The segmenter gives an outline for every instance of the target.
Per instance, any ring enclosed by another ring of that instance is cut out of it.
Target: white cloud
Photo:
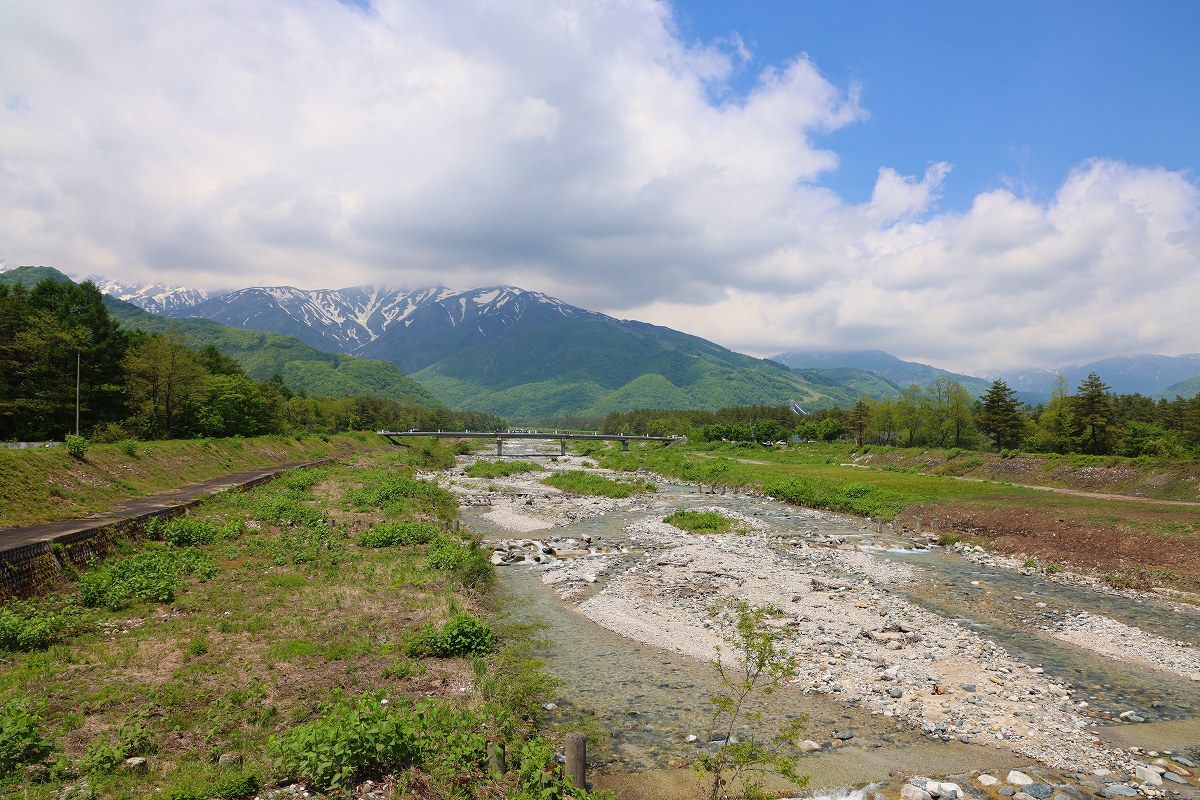
[[[1191,306],[1200,295],[1200,202],[1194,182],[1178,173],[1099,160],[1079,165],[1049,202],[1037,203],[1003,188],[986,192],[964,213],[940,213],[936,203],[951,166],[936,161],[918,178],[882,165],[870,202],[850,205],[819,184],[839,161],[816,137],[866,118],[856,87],[838,88],[806,56],[766,69],[743,97],[729,83],[752,62],[743,40],[693,44],[680,41],[669,6],[653,0],[380,1],[367,11],[329,0],[185,5],[158,0],[120,14],[96,2],[6,3],[0,30],[0,256],[12,263],[52,264],[72,273],[160,279],[211,288],[269,282],[322,288],[368,282],[389,285],[513,283],[557,294],[574,303],[670,325],[761,354],[784,349],[874,347],[966,369],[1048,363],[1123,352],[1194,350]]]

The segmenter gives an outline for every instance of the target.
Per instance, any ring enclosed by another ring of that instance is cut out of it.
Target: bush
[[[212,521],[183,516],[170,519],[164,523],[156,519],[147,527],[147,534],[152,538],[160,539],[178,547],[188,547],[206,545],[216,542],[239,538],[245,531],[244,521],[239,518],[228,520],[223,527]]]
[[[152,543],[146,550],[116,561],[103,564],[82,575],[77,584],[82,604],[88,607],[103,607],[114,611],[125,607],[134,599],[149,602],[171,602],[184,577],[190,574],[203,580],[212,577],[217,571],[214,560],[197,549],[192,547],[178,549]]]
[[[442,519],[452,519],[457,511],[458,503],[455,495],[429,482],[400,475],[371,476],[363,487],[355,488],[347,492],[346,498],[357,510],[364,511],[379,508],[395,517],[407,513],[428,513]]]
[[[425,768],[446,779],[446,785],[477,781],[483,778],[481,767],[486,761],[485,719],[468,710],[458,711],[435,699],[420,700],[411,709],[391,703],[380,693],[364,694],[356,702],[340,698],[326,708],[320,718],[292,729],[279,739],[272,738],[269,746],[277,769],[286,775],[310,782],[320,791],[349,788],[358,777],[371,772],[401,770],[413,766]]]
[[[430,656],[447,658],[458,657],[481,656],[491,652],[495,643],[495,634],[487,624],[465,612],[455,612],[446,623],[439,627],[427,624],[410,638],[406,646],[406,654],[410,657]]]
[[[0,651],[29,651],[43,649],[63,639],[72,626],[74,615],[66,612],[59,612],[46,609],[33,600],[13,601],[0,608]]]
[[[679,509],[663,519],[664,522],[686,531],[697,533],[720,533],[729,530],[734,522],[729,518],[716,512],[704,512]]]
[[[560,471],[542,480],[542,483],[567,492],[616,498],[625,498],[635,494],[656,491],[653,482],[637,479],[615,481],[606,477],[578,470]]]
[[[480,460],[470,465],[465,471],[466,476],[477,478],[494,478],[536,471],[544,471],[542,467],[534,463],[521,461],[488,461]]]
[[[83,460],[91,444],[85,437],[69,434],[65,438],[65,446],[69,455],[79,460]]]
[[[10,700],[0,708],[0,778],[4,778],[26,765],[43,763],[60,748],[46,735],[45,721],[39,710],[32,709],[22,701]]]
[[[359,535],[357,540],[359,545],[365,547],[377,548],[400,545],[429,544],[439,535],[439,528],[431,523],[411,522],[404,523],[385,523],[377,525]]]

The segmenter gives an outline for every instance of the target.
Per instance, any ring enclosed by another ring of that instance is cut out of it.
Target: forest
[[[95,441],[171,439],[301,433],[331,433],[359,429],[396,428],[491,429],[504,423],[491,415],[414,405],[376,397],[331,398],[292,391],[278,374],[260,382],[250,379],[238,361],[222,354],[213,344],[193,348],[177,329],[156,333],[125,329],[109,314],[95,285],[45,280],[28,289],[20,284],[0,285],[0,441],[50,441],[77,434]]]

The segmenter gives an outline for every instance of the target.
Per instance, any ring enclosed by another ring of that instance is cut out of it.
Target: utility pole
[[[79,437],[80,431],[80,385],[81,363],[81,353],[77,348],[77,364],[75,408],[75,435]]]

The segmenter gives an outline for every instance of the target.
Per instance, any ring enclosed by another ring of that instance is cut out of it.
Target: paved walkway
[[[252,486],[271,479],[288,469],[325,463],[331,459],[322,459],[317,461],[289,462],[245,472],[236,473],[202,482],[190,484],[174,490],[127,501],[105,512],[81,519],[58,520],[26,526],[0,529],[0,552],[42,542],[51,542],[65,536],[104,527],[120,521],[157,513],[175,507],[189,505],[226,489]]]

